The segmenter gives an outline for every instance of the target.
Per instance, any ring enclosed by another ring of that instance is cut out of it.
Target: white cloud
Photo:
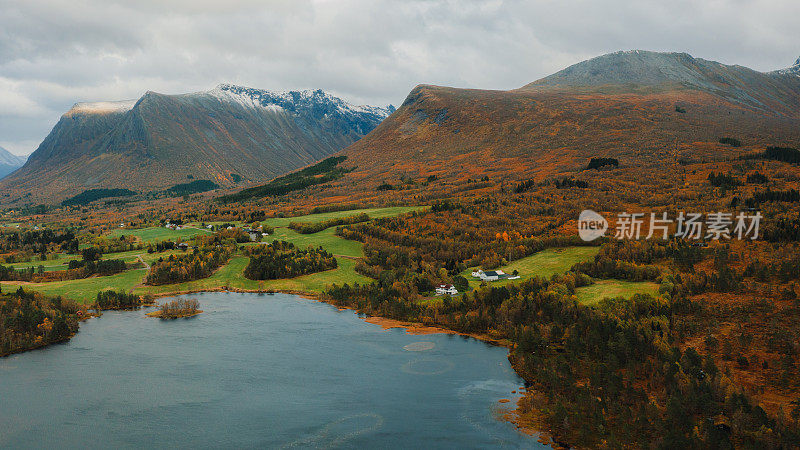
[[[45,108],[22,92],[22,88],[23,82],[0,77],[0,118],[5,116],[20,117],[39,117],[48,111]]]
[[[586,58],[621,49],[686,51],[698,57],[765,70],[788,66],[800,53],[800,30],[794,22],[800,15],[800,2],[765,0],[715,0],[710,2],[646,0],[539,0],[535,1],[403,0],[316,0],[282,1],[141,0],[136,2],[100,0],[15,2],[0,0],[0,142],[40,142],[61,114],[75,102],[138,98],[147,90],[176,93],[209,89],[221,81],[277,90],[305,88],[323,88],[356,102],[375,104],[400,103],[413,86],[422,83],[493,89],[516,88]]]

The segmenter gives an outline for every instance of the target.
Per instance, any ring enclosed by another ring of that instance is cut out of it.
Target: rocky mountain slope
[[[209,180],[221,186],[232,186],[239,182],[266,180],[320,160],[354,142],[377,126],[389,113],[389,109],[366,106],[354,106],[321,90],[278,93],[232,85],[223,84],[210,91],[179,95],[167,95],[151,92],[134,101],[89,103],[78,103],[63,116],[22,169],[0,183],[0,189],[22,198],[58,200],[90,188],[125,188],[140,192],[163,190],[188,180]]]

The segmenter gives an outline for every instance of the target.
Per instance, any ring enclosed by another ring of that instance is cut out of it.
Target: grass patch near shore
[[[162,294],[180,292],[226,289],[235,289],[261,291],[276,290],[320,293],[327,286],[334,283],[340,284],[368,283],[373,280],[356,273],[354,269],[356,261],[345,258],[337,258],[338,268],[288,279],[270,280],[248,280],[243,273],[249,261],[249,257],[238,255],[231,258],[230,262],[221,268],[210,277],[183,283],[155,286],[142,286],[134,290],[135,293],[144,294]]]
[[[245,278],[243,272],[249,261],[248,256],[234,255],[229,262],[208,278],[182,283],[154,286],[141,285],[147,269],[135,269],[111,276],[45,283],[27,283],[3,282],[4,289],[15,288],[21,285],[25,288],[53,296],[59,295],[84,303],[91,303],[95,300],[97,292],[110,289],[128,291],[134,289],[134,293],[156,295],[180,292],[227,289],[262,291],[275,290],[319,293],[332,284],[370,283],[372,280],[355,272],[356,258],[363,257],[363,243],[347,240],[335,235],[335,227],[331,227],[317,233],[304,235],[285,227],[291,221],[314,223],[338,217],[345,217],[364,212],[372,218],[389,217],[428,207],[391,207],[324,213],[291,218],[269,219],[266,223],[277,228],[272,235],[265,237],[263,241],[282,240],[290,242],[299,248],[316,247],[320,246],[336,256],[338,265],[335,269],[288,279],[255,281]],[[147,243],[191,237],[208,231],[196,228],[184,228],[180,230],[152,227],[135,230],[118,229],[110,232],[109,236],[132,235],[138,237],[143,243]],[[150,265],[160,258],[182,253],[178,250],[149,254],[143,249],[103,255],[104,259],[120,259],[130,262],[136,261],[139,254]],[[48,270],[64,270],[69,260],[78,259],[78,255],[65,255],[59,259],[40,262],[15,263],[18,268],[36,267],[41,263]]]
[[[659,284],[652,282],[634,282],[610,279],[608,280],[598,280],[592,285],[577,288],[575,294],[579,302],[588,306],[593,305],[605,298],[613,298],[620,297],[629,298],[636,294],[649,294],[655,296],[658,294]]]
[[[21,286],[26,290],[36,291],[48,296],[60,296],[74,300],[81,303],[93,303],[98,292],[106,290],[121,290],[128,291],[141,282],[146,273],[146,269],[135,269],[109,276],[97,276],[83,279],[51,282],[45,283],[28,283],[5,281],[1,283],[4,291],[11,289],[15,290]]]
[[[547,249],[530,256],[517,260],[499,268],[508,274],[512,274],[514,270],[518,270],[520,278],[516,280],[501,280],[487,283],[492,286],[502,286],[510,283],[519,282],[538,276],[548,278],[553,275],[567,272],[576,263],[592,260],[599,251],[599,247],[593,246],[575,246],[577,247],[553,248]],[[471,289],[480,286],[481,281],[471,276],[471,272],[477,268],[469,268],[460,274],[468,279]]]

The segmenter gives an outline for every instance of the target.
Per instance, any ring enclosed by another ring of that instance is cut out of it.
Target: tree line
[[[250,259],[244,273],[247,278],[255,280],[263,280],[289,278],[336,268],[338,264],[336,258],[321,247],[317,248],[299,249],[289,242],[275,240],[271,244],[249,247],[245,250]]]

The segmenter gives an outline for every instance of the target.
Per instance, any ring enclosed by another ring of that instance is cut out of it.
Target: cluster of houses
[[[501,270],[485,271],[478,269],[471,273],[472,277],[479,279],[482,281],[491,282],[505,279],[510,280],[520,279],[520,276],[513,274],[507,274]],[[435,295],[457,295],[458,291],[452,284],[441,284],[435,287]]]
[[[257,229],[246,228],[242,230],[248,234],[252,242],[258,242],[262,240],[262,236],[263,237],[270,235]],[[173,224],[168,222],[164,226],[165,228],[173,230],[180,230],[183,228],[179,225]],[[216,227],[212,224],[209,224],[204,227],[209,231],[213,231]],[[228,226],[227,229],[230,230],[236,227]],[[124,227],[124,224],[120,224],[120,227]]]

